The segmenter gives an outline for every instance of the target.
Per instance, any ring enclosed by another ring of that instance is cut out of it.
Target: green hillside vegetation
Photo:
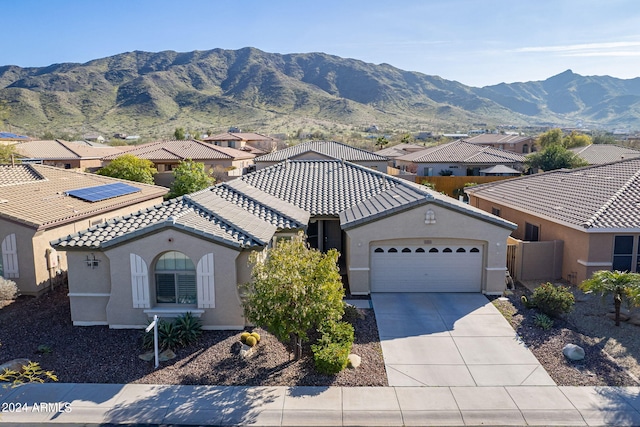
[[[387,64],[377,65],[320,53],[282,55],[263,52],[252,47],[238,50],[215,50],[186,52],[129,52],[80,64],[57,64],[42,68],[0,67],[0,97],[10,108],[5,123],[17,132],[38,136],[48,132],[73,135],[91,131],[109,135],[118,132],[137,134],[147,138],[167,138],[178,126],[186,129],[224,131],[230,126],[267,133],[293,133],[300,130],[347,136],[372,124],[389,131],[418,131],[453,132],[471,127],[473,123],[486,123],[488,127],[504,124],[520,126],[546,124],[573,126],[578,120],[589,126],[617,126],[638,127],[640,123],[640,79],[622,80],[609,77],[583,77],[569,71],[540,82],[517,83],[475,88],[434,76],[404,71]]]

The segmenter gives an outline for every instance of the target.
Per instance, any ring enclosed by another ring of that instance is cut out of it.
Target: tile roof
[[[34,140],[20,143],[15,146],[18,153],[24,157],[36,159],[100,159],[109,155],[120,154],[122,150],[117,147],[95,147],[62,140]]]
[[[168,141],[158,141],[140,145],[134,147],[126,150],[126,154],[131,154],[139,158],[146,159],[153,161],[158,160],[184,160],[188,159],[197,160],[221,160],[244,159],[251,159],[255,156],[249,152],[226,147],[215,146],[198,140],[172,140]],[[106,160],[111,160],[120,156],[125,153],[121,153],[105,157]]]
[[[558,222],[586,230],[623,229],[640,229],[640,159],[630,159],[613,163],[570,170],[559,170],[471,187],[467,191],[475,196]]]
[[[586,161],[591,165],[602,164],[609,163],[625,159],[640,157],[640,151],[631,148],[607,144],[593,144],[586,146],[573,148],[570,150]]]
[[[215,135],[209,136],[202,141],[270,141],[274,140],[274,138],[264,135],[256,133],[244,132],[226,132]]]
[[[410,161],[416,163],[447,163],[452,162],[476,164],[516,163],[525,161],[525,157],[521,155],[514,153],[490,147],[472,144],[462,141],[455,141],[449,143],[427,148],[423,150],[408,154],[397,158],[397,160]]]
[[[425,147],[420,145],[404,143],[400,143],[391,147],[385,148],[374,153],[384,157],[391,158],[399,157],[407,154],[425,149]]]
[[[512,223],[429,190],[425,187],[384,174],[352,163],[333,160],[328,161],[308,160],[304,161],[286,161],[181,198],[171,200],[151,209],[146,209],[92,228],[51,243],[60,248],[93,248],[106,247],[150,231],[168,226],[180,228],[235,247],[265,246],[277,230],[295,230],[305,228],[311,216],[339,217],[344,227],[351,227],[423,203],[431,202],[441,204],[513,229]]]
[[[311,152],[315,152],[334,159],[345,160],[350,162],[367,161],[387,161],[386,157],[364,150],[334,141],[308,141],[281,150],[275,151],[260,157],[255,160],[257,162],[279,162],[288,159],[292,159],[304,153]]]
[[[464,139],[463,141],[470,143],[477,144],[492,144],[497,143],[501,144],[512,143],[516,143],[528,140],[533,138],[530,136],[513,135],[503,134],[495,134],[487,133]]]
[[[0,199],[0,218],[12,220],[39,229],[44,229],[113,210],[162,196],[168,191],[166,188],[110,178],[81,172],[34,164],[22,164],[17,166],[4,165],[0,166]],[[66,195],[66,191],[81,188],[109,184],[115,182],[125,182],[130,185],[140,188],[139,192],[92,203]]]

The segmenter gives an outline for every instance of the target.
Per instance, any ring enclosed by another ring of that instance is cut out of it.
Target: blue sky
[[[260,0],[0,0],[0,14],[3,18],[2,36],[0,40],[0,65],[41,66],[64,62],[83,62],[133,50],[153,51],[172,50],[181,52],[219,48],[234,49],[250,46],[267,52],[284,53],[321,52],[378,64],[387,63],[405,70],[416,71],[475,86],[545,79],[568,69],[583,75],[608,75],[621,78],[640,77],[640,3],[636,0],[403,0],[388,1],[332,0],[313,1]]]

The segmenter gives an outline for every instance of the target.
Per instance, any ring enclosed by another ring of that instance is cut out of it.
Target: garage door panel
[[[431,246],[399,246],[376,246],[372,248],[370,276],[372,292],[477,292],[481,291],[482,265],[482,251],[480,246],[465,245]]]

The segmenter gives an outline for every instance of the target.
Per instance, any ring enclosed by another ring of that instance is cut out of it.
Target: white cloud
[[[515,53],[556,53],[560,56],[581,57],[619,57],[640,56],[640,49],[634,50],[629,48],[640,48],[640,41],[627,41],[623,42],[614,42],[592,43],[566,45],[548,46],[526,47],[511,50]]]

